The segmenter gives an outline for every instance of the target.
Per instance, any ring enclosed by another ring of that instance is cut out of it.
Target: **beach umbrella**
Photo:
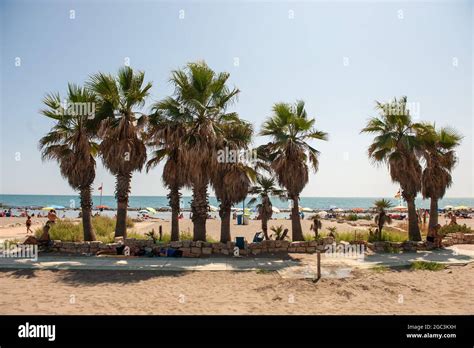
[[[391,208],[396,211],[407,211],[408,209],[408,208],[402,205],[401,205]]]
[[[149,214],[149,211],[146,209],[142,209],[138,211],[140,212],[138,213],[143,214]]]
[[[65,207],[60,205],[52,205],[50,206],[54,209],[56,209],[60,210],[65,209]]]
[[[458,210],[469,210],[470,208],[466,206],[460,205],[462,206],[457,206],[453,209]]]
[[[109,209],[109,207],[105,205],[100,205],[96,206],[96,209]]]
[[[312,212],[313,210],[311,208],[305,207],[300,207],[300,211],[305,212]]]
[[[321,211],[316,214],[319,215],[320,217],[324,217],[329,214],[325,211]]]
[[[215,212],[219,210],[218,207],[212,206],[214,205],[209,205],[209,207],[210,211],[211,211]]]
[[[278,207],[272,206],[272,211],[275,213],[280,213],[281,212],[280,209],[276,208]]]
[[[454,207],[451,205],[447,205],[442,209],[448,210],[452,210]]]
[[[157,212],[154,208],[150,207],[146,207],[146,210],[153,214],[156,214]]]
[[[41,210],[50,211],[48,210],[53,210],[54,208],[52,206],[49,206],[41,208]]]
[[[337,208],[333,210],[336,212],[344,212],[344,210],[340,208]]]
[[[355,208],[351,210],[354,212],[362,212],[365,210],[362,208]]]

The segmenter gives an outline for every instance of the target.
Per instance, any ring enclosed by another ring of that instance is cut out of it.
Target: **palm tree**
[[[381,240],[382,234],[382,230],[385,224],[385,223],[390,224],[392,223],[392,220],[390,216],[386,214],[386,209],[390,209],[393,205],[390,201],[385,199],[380,199],[382,200],[377,200],[374,202],[374,206],[377,210],[377,214],[375,216],[374,221],[377,225],[378,227],[376,236],[377,240]]]
[[[438,200],[444,197],[446,190],[451,186],[452,182],[451,172],[457,162],[457,157],[454,149],[460,144],[462,137],[457,131],[451,128],[442,128],[437,131],[435,125],[427,125],[421,130],[420,135],[423,140],[423,145],[424,149],[423,154],[425,165],[422,175],[422,194],[424,198],[430,198],[430,211],[429,228],[434,228],[438,223]]]
[[[237,114],[225,110],[234,102],[239,91],[238,89],[230,89],[227,85],[228,73],[216,73],[204,62],[188,63],[184,69],[173,71],[170,80],[175,89],[173,100],[179,105],[178,109],[184,114],[186,134],[181,140],[181,148],[183,152],[183,158],[189,169],[189,178],[187,186],[191,187],[193,196],[191,206],[194,227],[193,234],[193,240],[206,240],[206,222],[208,210],[208,189],[210,178],[210,174],[216,170],[217,163],[217,154],[216,149],[222,148],[223,138],[222,124],[240,119]]]
[[[244,200],[246,197],[251,183],[255,178],[255,172],[247,163],[240,161],[238,154],[238,150],[247,149],[251,141],[253,132],[252,125],[244,121],[240,120],[226,123],[221,126],[223,138],[223,148],[220,149],[221,156],[218,156],[218,162],[216,169],[211,177],[211,182],[217,198],[220,202],[219,213],[221,220],[221,233],[220,242],[225,243],[231,240],[230,227],[231,213],[231,209],[233,205]],[[232,156],[228,156],[222,155],[226,150],[228,155],[230,151],[234,151]]]
[[[319,151],[309,145],[308,140],[327,140],[327,133],[314,129],[315,120],[308,118],[303,101],[298,101],[294,106],[286,103],[278,103],[273,106],[273,115],[264,123],[260,134],[266,136],[270,136],[272,141],[266,145],[269,154],[271,159],[271,166],[277,177],[279,184],[287,189],[288,196],[293,202],[293,206],[291,215],[292,221],[292,232],[293,240],[298,241],[304,240],[299,213],[299,196],[308,181],[308,160],[315,173],[318,169],[318,163]]]
[[[171,222],[171,240],[175,241],[179,240],[179,221],[181,189],[184,187],[188,179],[188,173],[187,164],[183,157],[183,152],[180,147],[181,141],[186,132],[184,115],[179,111],[179,106],[176,101],[171,98],[168,98],[153,105],[153,112],[149,117],[149,125],[147,134],[147,138],[151,140],[150,145],[157,148],[153,153],[152,157],[147,163],[147,171],[154,167],[160,162],[166,158],[166,160],[163,170],[163,181],[169,190],[168,198],[172,213]]]
[[[251,198],[247,205],[251,206],[260,199],[260,203],[256,206],[259,215],[261,219],[261,224],[264,235],[266,240],[270,240],[268,233],[268,222],[271,218],[273,213],[272,203],[270,197],[277,197],[284,201],[287,198],[286,191],[277,187],[276,184],[275,179],[271,177],[267,177],[262,175],[258,175],[256,179],[256,185],[252,186],[249,191],[249,194],[257,196],[252,198]]]
[[[115,194],[117,201],[117,221],[114,236],[126,238],[126,221],[131,179],[134,171],[141,170],[146,160],[146,149],[141,131],[146,121],[146,116],[134,110],[143,106],[153,84],[149,83],[144,85],[144,72],[135,72],[129,67],[124,67],[118,70],[117,78],[111,75],[100,73],[91,76],[87,86],[97,97],[99,103],[98,114],[103,118],[99,131],[102,141],[100,145],[100,154],[105,165],[116,178]]]
[[[366,126],[361,132],[377,134],[374,139],[368,150],[369,157],[376,163],[385,163],[388,165],[392,181],[399,183],[402,189],[402,197],[407,201],[409,225],[408,232],[410,240],[417,241],[421,241],[421,236],[417,216],[415,202],[416,195],[421,191],[421,182],[422,170],[419,159],[422,148],[422,142],[420,138],[417,134],[419,130],[424,128],[423,124],[413,122],[407,107],[407,98],[403,97],[398,100],[395,98],[392,102],[384,103],[376,102],[376,108],[379,112],[379,117],[374,117],[369,120]]]
[[[311,226],[311,230],[314,232],[315,236],[315,240],[317,240],[319,236],[319,230],[322,229],[322,222],[320,217],[318,214],[314,214],[311,218],[312,222]]]
[[[69,185],[80,192],[80,201],[82,212],[82,221],[85,241],[95,241],[96,237],[92,224],[91,214],[92,204],[91,186],[95,178],[95,167],[96,163],[94,157],[97,153],[98,145],[93,141],[96,135],[97,119],[88,113],[95,108],[96,99],[89,91],[74,84],[68,84],[67,107],[64,107],[59,94],[48,94],[43,101],[48,108],[40,111],[44,115],[56,121],[50,132],[40,139],[39,146],[42,151],[42,160],[55,160],[59,162],[61,175],[68,180]],[[76,107],[83,109],[78,111]]]

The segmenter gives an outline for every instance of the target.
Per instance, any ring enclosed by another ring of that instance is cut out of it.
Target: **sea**
[[[36,211],[40,212],[41,207],[56,206],[65,206],[64,213],[67,217],[77,216],[77,211],[80,207],[80,200],[78,195],[28,195],[0,194],[0,202],[2,209],[10,207],[17,210],[27,208],[31,211]],[[316,210],[326,210],[338,208],[347,210],[355,208],[360,208],[367,209],[372,207],[374,201],[385,197],[302,197],[299,206]],[[131,196],[129,200],[129,206],[133,212],[147,207],[151,207],[157,210],[165,210],[169,208],[167,196]],[[444,198],[439,201],[439,208],[449,205],[454,206],[462,206],[474,207],[474,198]],[[117,204],[114,196],[93,196],[93,203],[94,207],[101,205],[107,206],[111,209],[105,214],[115,214],[114,209],[116,209]],[[273,206],[283,210],[290,209],[290,202],[272,198]],[[183,196],[181,199],[181,208],[185,211],[190,210],[191,196]],[[424,200],[418,197],[415,204],[419,208],[429,208],[429,200]],[[217,208],[219,204],[215,197],[209,197],[209,204]],[[250,196],[246,201],[236,204],[235,207],[247,207]],[[165,218],[170,214],[166,212],[158,212],[155,216]],[[386,197],[384,198],[390,200],[395,205],[399,205],[400,201],[394,198]],[[282,212],[281,217],[287,217],[288,213]],[[280,217],[279,214],[273,217]]]

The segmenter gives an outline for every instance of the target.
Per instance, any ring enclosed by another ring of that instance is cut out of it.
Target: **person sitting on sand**
[[[27,228],[26,234],[30,233],[30,231],[33,235],[33,231],[31,229],[32,222],[31,217],[30,215],[27,215],[26,226],[26,230]]]

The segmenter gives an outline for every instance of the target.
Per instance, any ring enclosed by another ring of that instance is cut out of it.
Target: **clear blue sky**
[[[473,20],[473,3],[468,1],[404,2],[393,1],[303,2],[268,1],[264,2],[236,1],[222,3],[215,1],[48,1],[40,0],[18,1],[0,0],[1,26],[1,174],[0,193],[69,194],[73,192],[61,177],[56,163],[42,163],[37,146],[38,140],[53,123],[38,114],[44,94],[53,90],[63,93],[68,82],[82,83],[89,75],[98,71],[115,72],[129,56],[132,68],[145,70],[147,80],[154,81],[150,102],[163,98],[171,92],[168,78],[171,70],[183,66],[186,62],[204,59],[214,70],[231,72],[231,83],[242,90],[235,110],[258,129],[275,102],[305,100],[309,114],[315,117],[318,128],[330,134],[330,142],[314,144],[321,152],[320,171],[311,177],[303,196],[392,196],[398,187],[390,181],[387,168],[373,168],[365,153],[372,137],[358,134],[368,117],[374,114],[374,101],[404,95],[419,108],[421,119],[435,121],[439,126],[450,125],[459,129],[465,137],[458,154],[460,162],[454,172],[454,184],[448,192],[447,197],[473,197],[473,190]],[[134,174],[132,195],[166,195],[161,182],[161,166],[149,173]],[[115,179],[99,164],[95,187],[104,181],[104,194],[113,194]],[[21,66],[15,67],[15,57],[21,57]],[[234,57],[239,57],[239,67],[234,66]],[[75,19],[70,19],[70,10],[75,11]],[[184,10],[184,19],[180,19],[180,10]]]

